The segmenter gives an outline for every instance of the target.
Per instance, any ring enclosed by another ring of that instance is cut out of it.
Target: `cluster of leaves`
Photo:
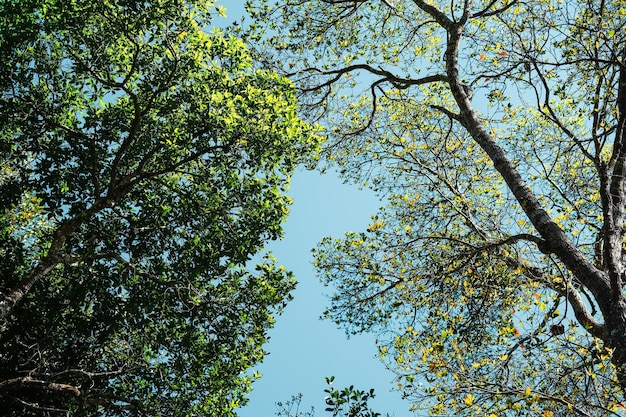
[[[268,24],[272,31],[265,34],[272,55],[258,55],[289,76],[298,87],[306,116],[325,125],[329,134],[325,155],[329,165],[340,170],[347,180],[372,188],[388,201],[366,231],[324,240],[314,254],[321,279],[335,290],[326,315],[351,332],[380,331],[379,354],[398,375],[398,387],[417,409],[423,408],[435,415],[610,415],[623,413],[626,384],[626,300],[623,293],[624,245],[626,110],[626,9],[622,1],[499,0],[495,1],[286,0],[249,4],[253,17]],[[257,36],[263,26],[249,28]]]
[[[375,398],[374,389],[370,389],[368,392],[360,390],[354,389],[354,386],[346,387],[341,390],[335,389],[332,385],[334,377],[326,377],[328,388],[323,391],[327,393],[325,400],[328,407],[324,410],[332,413],[333,417],[343,416],[350,417],[380,417],[380,413],[375,412],[368,408],[368,400]]]
[[[325,399],[326,406],[325,411],[332,414],[333,417],[381,417],[380,413],[376,412],[369,408],[368,402],[375,397],[374,388],[367,391],[356,389],[351,386],[338,390],[333,387],[334,377],[325,377],[328,387],[324,391],[327,395]],[[279,410],[276,416],[293,417],[312,417],[315,415],[313,406],[309,411],[300,411],[300,407],[302,400],[302,394],[299,394],[285,403],[277,403]]]
[[[210,27],[212,18],[222,11],[212,3],[181,0],[127,1],[5,1],[0,2],[0,57],[5,64],[0,71],[0,191],[0,282],[2,286],[0,343],[0,408],[6,416],[50,415],[155,416],[231,416],[242,403],[256,376],[245,372],[262,359],[266,332],[296,284],[292,275],[261,250],[266,241],[279,238],[290,200],[285,194],[293,168],[314,155],[320,143],[309,126],[298,119],[293,83],[269,71],[253,70],[251,58],[243,42]],[[254,256],[258,266],[249,267]]]

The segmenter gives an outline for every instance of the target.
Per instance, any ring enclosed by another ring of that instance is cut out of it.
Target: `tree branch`
[[[303,89],[304,92],[309,92],[316,91],[329,86],[337,81],[345,74],[359,70],[364,70],[372,74],[383,77],[383,81],[388,81],[396,88],[401,89],[405,89],[411,86],[421,85],[438,82],[443,82],[447,81],[447,76],[443,74],[437,74],[415,79],[398,77],[390,72],[381,68],[375,68],[367,64],[353,64],[339,69],[326,71],[313,67],[306,68],[295,73],[286,74],[290,77],[302,72],[315,72],[321,75],[333,75],[333,77],[321,84],[318,84],[313,87]]]
[[[542,283],[566,298],[573,310],[577,321],[593,336],[603,339],[607,336],[606,326],[598,321],[590,312],[585,301],[567,278],[563,277],[564,282],[558,283],[554,281],[551,277],[538,268],[529,266],[510,256],[505,256],[501,258],[512,267],[518,268],[529,278],[534,281]]]
[[[526,184],[514,165],[508,158],[504,151],[484,128],[472,107],[470,100],[465,91],[459,73],[459,67],[458,58],[463,29],[463,25],[455,25],[448,29],[448,42],[446,50],[446,68],[450,89],[459,107],[461,121],[472,137],[487,154],[533,225],[537,231],[548,244],[548,249],[559,257],[562,261],[598,299],[609,291],[609,285],[608,278],[605,273],[597,268],[580,252],[563,231],[550,217],[533,192]]]
[[[28,376],[0,381],[0,392],[10,392],[25,389],[35,389],[67,394],[77,397],[81,395],[81,391],[76,387],[72,385],[35,379]]]
[[[54,232],[51,243],[46,255],[42,259],[34,268],[27,272],[17,285],[11,289],[9,293],[4,295],[3,299],[0,302],[0,320],[7,318],[17,303],[19,303],[30,290],[35,283],[45,276],[63,260],[62,251],[67,238],[83,223],[93,215],[114,204],[114,199],[108,198],[102,198],[97,200],[92,206],[67,221]]]

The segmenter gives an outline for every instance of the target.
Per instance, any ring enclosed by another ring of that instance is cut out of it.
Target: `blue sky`
[[[265,347],[269,354],[257,369],[264,376],[254,384],[249,404],[238,411],[239,417],[272,417],[277,411],[276,402],[285,402],[298,393],[303,393],[302,410],[308,410],[314,405],[317,417],[331,416],[324,409],[325,376],[335,376],[334,386],[339,389],[353,384],[357,389],[376,389],[376,398],[370,403],[374,410],[400,417],[409,416],[409,404],[401,399],[399,393],[391,392],[393,376],[376,357],[375,335],[359,335],[348,338],[333,322],[319,319],[327,303],[325,296],[329,291],[317,279],[313,268],[311,250],[325,236],[342,236],[346,231],[363,231],[382,203],[372,192],[345,183],[332,173],[322,174],[316,171],[299,170],[292,178],[290,195],[294,202],[287,222],[284,226],[285,236],[282,241],[274,242],[268,247],[282,265],[294,272],[299,284],[290,303],[270,333],[270,341]],[[220,0],[227,9],[226,24],[239,19],[243,12],[244,0]]]
[[[324,174],[314,171],[300,171],[293,176],[290,194],[294,201],[289,218],[284,227],[286,235],[282,241],[271,243],[270,248],[280,263],[294,272],[299,282],[292,301],[278,319],[275,327],[270,333],[271,339],[266,348],[270,353],[258,369],[264,376],[256,382],[248,406],[241,409],[238,413],[240,417],[260,417],[273,416],[276,411],[275,402],[289,400],[293,394],[302,393],[304,409],[308,410],[312,404],[316,411],[316,417],[331,416],[324,411],[323,392],[326,386],[324,377],[334,375],[336,388],[352,385],[360,389],[375,388],[377,397],[371,404],[375,410],[384,414],[388,412],[397,417],[409,416],[409,403],[402,401],[398,392],[390,392],[393,376],[376,357],[375,335],[358,335],[347,339],[345,333],[331,322],[318,319],[327,303],[324,294],[329,291],[315,278],[310,249],[326,236],[342,236],[346,230],[364,230],[370,222],[370,216],[376,212],[381,203],[371,191],[345,184],[332,173]]]

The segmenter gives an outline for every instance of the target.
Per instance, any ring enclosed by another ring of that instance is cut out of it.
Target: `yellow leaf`
[[[468,394],[463,400],[463,401],[466,405],[471,406],[473,404],[474,400],[474,396],[472,394]]]
[[[528,386],[525,390],[525,394],[526,396],[530,396],[531,394],[531,388],[529,387]]]
[[[520,6],[518,5],[515,9],[513,13],[515,14],[513,15],[516,15],[520,13]]]

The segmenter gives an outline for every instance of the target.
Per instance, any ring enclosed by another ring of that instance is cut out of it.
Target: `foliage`
[[[293,84],[275,73],[253,69],[251,58],[243,42],[210,27],[213,18],[224,11],[212,3],[178,0],[128,1],[3,0],[0,4],[0,55],[4,64],[0,73],[0,147],[2,166],[0,173],[0,270],[2,287],[0,341],[0,408],[4,416],[55,415],[90,416],[232,416],[258,375],[245,372],[262,359],[266,332],[294,289],[294,278],[262,248],[267,241],[279,238],[290,200],[285,194],[293,167],[310,159],[320,143],[308,125],[298,119]]]
[[[626,6],[623,1],[497,0],[472,1],[384,0],[283,0],[247,3],[255,22],[245,30],[252,39],[265,39],[268,44],[257,52],[296,83],[306,116],[325,125],[329,138],[325,152],[328,164],[341,170],[346,179],[375,190],[388,201],[366,231],[325,239],[314,253],[321,279],[335,290],[326,314],[349,332],[380,331],[379,354],[398,375],[398,387],[417,409],[427,409],[432,415],[587,415],[623,414],[626,385],[626,300],[624,296],[624,240],[626,105]]]
[[[324,399],[328,407],[324,410],[332,413],[333,417],[343,416],[350,417],[381,417],[380,413],[375,412],[368,408],[368,400],[375,398],[374,389],[370,389],[368,392],[360,390],[354,389],[354,386],[346,387],[340,390],[337,390],[331,386],[335,377],[325,378],[329,387],[323,391],[329,395]]]
[[[324,400],[328,406],[325,411],[332,414],[333,417],[381,417],[380,413],[375,412],[368,407],[368,402],[375,397],[374,390],[364,391],[356,389],[352,386],[337,390],[332,385],[335,377],[326,377],[326,382],[328,386],[324,391],[327,395]],[[302,394],[298,394],[284,404],[282,403],[277,403],[279,410],[276,416],[293,417],[314,417],[314,409],[312,406],[310,411],[304,412],[300,411],[300,407],[302,399]]]

